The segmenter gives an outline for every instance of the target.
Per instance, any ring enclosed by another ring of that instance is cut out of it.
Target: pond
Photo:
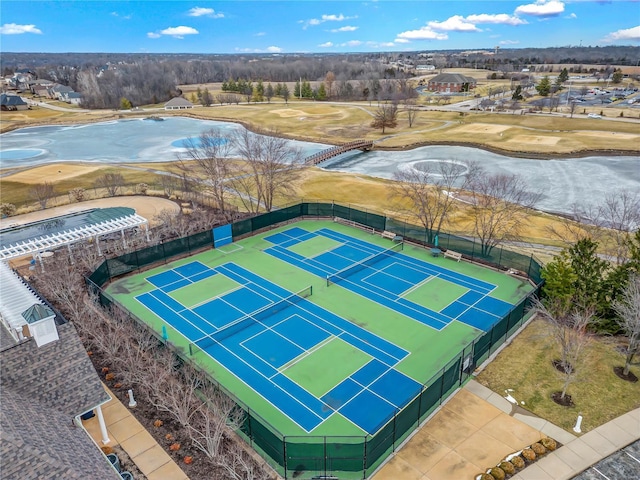
[[[581,158],[541,160],[509,157],[474,148],[446,146],[428,146],[400,152],[377,151],[348,153],[324,163],[322,167],[327,169],[390,178],[399,169],[414,168],[423,169],[431,162],[452,162],[464,164],[467,160],[475,160],[492,173],[520,173],[531,188],[543,192],[537,208],[550,212],[570,213],[574,204],[598,204],[606,195],[624,189],[640,191],[640,156],[597,156]],[[214,128],[219,129],[223,137],[235,130],[245,128],[235,123],[168,117],[158,121],[132,119],[82,125],[29,127],[0,135],[0,158],[3,168],[28,166],[67,161],[117,163],[131,163],[172,161],[182,152],[185,140]],[[318,143],[290,141],[306,157],[331,146]]]

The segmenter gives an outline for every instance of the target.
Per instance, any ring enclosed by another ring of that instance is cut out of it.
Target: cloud
[[[472,23],[468,21],[463,17],[459,15],[455,15],[442,22],[432,21],[428,22],[427,25],[431,30],[442,31],[472,32],[477,32],[481,31]]]
[[[185,26],[180,26],[176,27],[170,27],[160,31],[161,32],[151,32],[147,33],[148,38],[160,38],[161,35],[171,36],[178,39],[183,39],[185,35],[192,35],[199,34],[198,30],[194,28]]]
[[[326,22],[333,21],[339,22],[347,20],[354,19],[358,18],[358,16],[345,16],[342,14],[337,15],[333,14],[324,14],[319,18],[313,18],[307,21],[298,21],[298,23],[303,23],[303,29],[305,29],[309,26],[313,26],[321,24]]]
[[[271,46],[267,47],[266,51],[272,53],[280,53],[282,52],[282,48],[275,46]]]
[[[380,42],[368,41],[367,40],[366,45],[371,47],[374,48],[388,48],[396,46],[394,42]]]
[[[404,38],[396,38],[394,41],[394,43],[410,43],[410,41],[408,39]]]
[[[42,34],[42,31],[32,24],[26,25],[21,25],[13,23],[8,23],[0,26],[0,34],[10,35],[15,34],[22,34],[27,33]]]
[[[518,25],[527,24],[528,22],[516,16],[505,14],[479,14],[475,15],[470,15],[466,17],[466,21],[476,24],[502,24],[515,26]]]
[[[345,47],[355,47],[359,46],[363,44],[363,42],[358,40],[353,40],[351,41],[345,42],[341,44],[340,45],[340,46]]]
[[[557,0],[536,0],[536,2],[534,3],[518,6],[514,12],[516,15],[521,14],[542,17],[557,16],[564,12],[564,3]]]
[[[259,32],[257,33],[256,33],[253,35],[257,37],[264,36],[266,35],[266,32]]]
[[[520,43],[519,41],[509,40],[504,40],[499,42],[501,46],[502,45],[515,45]]]
[[[568,15],[564,18],[571,19],[576,19],[577,17],[578,16],[574,13],[572,13]]]
[[[335,45],[331,42],[329,41],[322,44],[318,45],[318,47],[325,48],[329,48],[334,46]]]
[[[399,34],[397,36],[396,42],[403,40],[401,39],[410,40],[448,40],[448,35],[444,33],[434,32],[430,27],[426,26],[419,29],[406,31]]]
[[[284,50],[282,48],[275,46],[270,46],[265,49],[251,48],[243,48],[235,47],[234,51],[238,52],[247,53],[280,53]]]
[[[602,41],[607,43],[611,43],[621,41],[627,41],[640,42],[640,25],[627,29],[622,29],[611,33],[604,37]]]
[[[189,16],[195,17],[206,16],[212,18],[224,18],[224,14],[220,12],[216,13],[213,8],[194,7],[189,10],[187,14]]]
[[[339,28],[330,30],[330,32],[334,33],[343,32],[350,32],[355,31],[360,27],[352,26],[344,26]]]

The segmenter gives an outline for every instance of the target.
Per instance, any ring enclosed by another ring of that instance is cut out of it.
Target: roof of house
[[[442,73],[429,80],[429,83],[433,82],[438,83],[452,83],[456,84],[471,83],[476,83],[476,81],[473,77],[469,77],[462,74],[452,73]]]
[[[0,392],[0,400],[2,407],[0,411],[0,457],[2,464],[2,476],[7,479],[18,478],[25,480],[72,479],[120,479],[120,475],[113,469],[100,451],[84,431],[73,424],[67,416],[57,410],[45,407],[36,401],[27,400],[12,390],[3,388]]]
[[[18,106],[27,105],[27,104],[21,97],[17,95],[13,95],[1,94],[0,97],[0,105],[9,106]]]
[[[39,321],[43,319],[56,316],[54,311],[50,308],[48,306],[37,303],[30,307],[21,314],[27,323],[31,324]]]
[[[65,97],[69,99],[79,99],[81,98],[81,94],[77,92],[70,92],[66,93]]]
[[[0,352],[0,439],[0,461],[5,478],[40,479],[58,478],[81,479],[91,478],[118,479],[117,475],[94,443],[83,430],[73,425],[73,418],[105,402],[109,399],[72,324],[57,325],[59,340],[38,347],[33,340],[23,341],[3,348]]]
[[[175,97],[165,103],[165,107],[172,107],[189,106],[193,106],[193,104],[189,101],[182,97]]]
[[[58,93],[73,92],[73,89],[70,87],[63,85],[58,84],[52,87],[51,86],[51,90]]]
[[[56,410],[66,415],[69,420],[90,410],[109,399],[81,342],[73,325],[69,323],[57,325],[60,340],[38,347],[35,341],[27,341],[0,352],[0,362],[3,366],[0,370],[0,384],[3,390],[7,389],[15,393],[20,397],[29,401],[36,401],[42,405]]]

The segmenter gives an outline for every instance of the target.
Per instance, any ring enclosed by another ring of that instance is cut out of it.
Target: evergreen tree
[[[274,94],[274,89],[271,84],[272,83],[269,83],[266,88],[265,91],[265,96],[267,100],[268,104],[269,103],[271,102],[271,98],[273,98]]]
[[[202,92],[200,87],[198,87],[196,93],[197,103],[202,103]]]
[[[320,101],[324,101],[327,100],[327,94],[324,83],[321,83],[319,87],[318,88],[315,98]]]
[[[301,88],[301,96],[304,98],[313,98],[313,91],[311,87],[310,82],[306,81],[303,81]]]
[[[229,90],[228,87],[228,85],[226,81],[223,81],[221,88],[223,92],[225,92]]]
[[[238,87],[236,81],[232,78],[230,78],[227,84],[228,91],[234,92],[238,92]]]
[[[258,80],[257,84],[253,87],[253,101],[256,102],[260,102],[264,101],[264,86],[262,80]]]
[[[288,100],[290,97],[290,92],[287,85],[285,84],[283,84],[281,93],[283,98],[284,99],[286,104],[288,104]]]
[[[568,79],[569,78],[569,74],[567,69],[566,67],[562,69],[562,70],[558,76],[557,79],[557,84],[561,85],[565,83]]]
[[[282,96],[283,87],[281,83],[277,83],[274,91],[274,95],[277,96]]]
[[[295,98],[300,98],[301,96],[301,86],[299,81],[296,81],[293,94]]]
[[[538,93],[542,96],[548,96],[551,91],[551,84],[550,80],[548,76],[544,76],[536,87],[535,87]]]
[[[209,106],[212,104],[213,100],[211,95],[207,88],[206,87],[204,91],[202,94],[202,102],[201,102],[203,106]]]
[[[518,85],[514,91],[512,95],[512,100],[514,101],[518,101],[523,99],[522,90],[522,86],[520,85]]]
[[[621,69],[617,69],[613,74],[612,77],[612,81],[614,84],[618,84],[622,82],[623,76]]]
[[[132,108],[132,104],[131,103],[127,98],[123,97],[122,97],[120,101],[120,109],[125,110],[129,110]]]

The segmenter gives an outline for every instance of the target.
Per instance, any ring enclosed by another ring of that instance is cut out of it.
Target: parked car
[[[602,117],[601,115],[593,113],[589,113],[587,116],[589,117],[587,118],[601,119]]]

